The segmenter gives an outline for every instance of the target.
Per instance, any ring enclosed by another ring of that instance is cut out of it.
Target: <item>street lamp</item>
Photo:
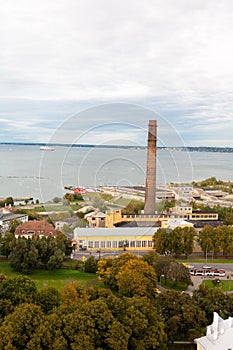
[[[163,276],[164,278],[164,274],[161,274],[160,277],[160,284],[161,286],[162,278]]]
[[[207,264],[207,256],[208,244],[206,246],[206,266]]]

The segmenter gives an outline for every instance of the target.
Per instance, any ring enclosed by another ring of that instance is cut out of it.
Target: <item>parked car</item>
[[[203,265],[202,268],[205,269],[210,269],[208,270],[212,269],[212,267],[208,265]]]

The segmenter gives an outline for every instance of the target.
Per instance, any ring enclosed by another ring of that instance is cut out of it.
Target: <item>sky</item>
[[[49,0],[0,0],[0,48],[0,142],[39,142],[139,144],[146,145],[148,119],[158,119],[158,138],[161,146],[206,146],[233,147],[232,129],[233,125],[233,112],[232,108],[233,90],[233,0],[146,0],[142,1],[134,0]]]

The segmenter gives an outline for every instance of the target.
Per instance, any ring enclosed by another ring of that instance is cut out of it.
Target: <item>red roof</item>
[[[18,225],[15,231],[15,235],[19,235],[32,234],[48,236],[49,235],[55,236],[57,235],[57,231],[54,229],[53,225],[45,221],[40,221],[32,220],[34,221],[29,221]]]

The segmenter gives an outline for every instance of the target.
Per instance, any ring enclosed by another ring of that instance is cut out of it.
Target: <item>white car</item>
[[[212,269],[212,267],[207,265],[202,266],[203,269],[209,269],[207,270]]]

